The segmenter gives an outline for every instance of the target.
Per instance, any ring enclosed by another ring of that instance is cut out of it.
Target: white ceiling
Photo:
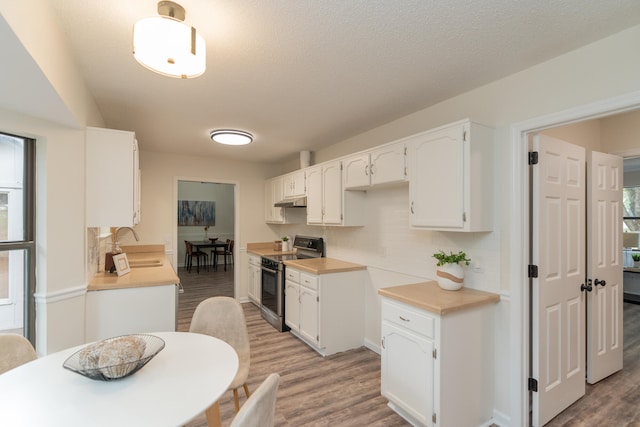
[[[316,0],[177,0],[187,10],[186,22],[195,27],[207,42],[207,72],[197,79],[181,80],[160,76],[140,66],[131,55],[132,26],[140,18],[156,15],[156,0],[51,0],[87,83],[94,96],[108,127],[136,131],[142,149],[202,156],[215,156],[272,163],[296,156],[300,150],[317,150],[507,75],[640,23],[640,0]],[[213,144],[207,134],[214,128],[239,128],[255,134],[255,142],[248,147],[226,147]]]

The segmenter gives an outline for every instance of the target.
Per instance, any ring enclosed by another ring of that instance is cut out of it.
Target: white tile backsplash
[[[430,279],[435,277],[436,260],[431,255],[440,250],[457,252],[463,249],[472,260],[477,256],[482,262],[482,273],[473,271],[473,264],[465,268],[465,286],[496,292],[500,291],[500,232],[473,233],[441,232],[413,229],[409,225],[409,199],[408,184],[397,187],[369,190],[366,197],[366,225],[362,227],[324,227],[301,225],[283,225],[278,227],[276,232],[292,235],[299,234],[323,237],[327,243],[327,256],[363,264],[380,269]]]

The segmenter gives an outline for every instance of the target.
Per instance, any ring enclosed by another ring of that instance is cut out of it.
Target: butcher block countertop
[[[287,260],[283,262],[286,266],[317,275],[362,270],[366,269],[366,266],[330,258],[307,258],[309,259]]]
[[[499,302],[500,295],[483,291],[465,288],[455,291],[442,290],[434,280],[428,282],[384,288],[378,290],[379,295],[405,303],[420,309],[426,310],[439,315],[444,315],[454,312],[468,309],[482,305]]]
[[[108,290],[176,284],[180,282],[179,278],[176,274],[164,251],[164,245],[138,245],[136,246],[122,246],[121,248],[127,255],[127,259],[130,265],[131,269],[129,273],[122,276],[104,271],[97,273],[90,281],[88,287],[88,291]]]
[[[250,253],[261,256],[284,255],[289,254],[293,254],[296,252],[292,250],[290,251],[274,250],[274,242],[261,242],[257,243],[247,243],[247,252]]]

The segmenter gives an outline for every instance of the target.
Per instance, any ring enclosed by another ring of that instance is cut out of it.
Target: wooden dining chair
[[[218,338],[232,346],[238,355],[239,363],[238,371],[229,388],[233,393],[236,412],[239,410],[238,387],[243,386],[246,397],[250,397],[247,381],[250,364],[250,349],[249,338],[243,308],[238,301],[230,297],[211,297],[201,302],[195,309],[188,332],[204,334]]]
[[[230,259],[230,265],[233,265],[234,239],[227,239],[226,243],[228,244],[225,246],[223,255],[224,257],[224,269],[226,272],[227,268],[227,259]]]
[[[230,427],[270,427],[274,426],[275,414],[275,406],[280,377],[277,373],[271,373],[247,400],[230,424]]]
[[[203,266],[204,264],[209,270],[208,261],[208,254],[202,251],[193,251],[193,245],[189,242],[185,240],[186,248],[186,254],[188,261],[187,267],[187,271],[190,272],[191,270],[193,259],[195,256],[197,264],[197,272],[199,273],[200,262],[200,258],[203,258],[204,262]]]
[[[0,374],[36,359],[37,355],[31,343],[24,337],[17,334],[8,333],[6,334],[0,334]]]

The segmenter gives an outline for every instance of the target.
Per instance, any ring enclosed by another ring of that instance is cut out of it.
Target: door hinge
[[[319,302],[319,296],[317,296],[316,299],[317,302]]]
[[[432,423],[435,424],[437,423],[437,418],[436,413],[433,413],[432,416]]]
[[[467,133],[466,129],[464,130],[463,131],[463,141],[466,141],[467,139]]]
[[[528,391],[538,392],[538,382],[536,379],[532,378],[528,378]]]
[[[528,268],[528,278],[537,278],[538,276],[538,266],[536,265],[529,265]]]
[[[406,157],[407,153],[407,148],[405,145],[404,150],[404,154]]]
[[[316,336],[316,341],[319,341],[319,335]]]
[[[435,359],[437,359],[437,349],[433,349],[432,353],[432,357]]]
[[[530,165],[534,165],[538,164],[539,160],[538,151],[528,152],[528,164]]]
[[[467,221],[466,214],[464,211],[462,214],[462,221],[465,222]]]

